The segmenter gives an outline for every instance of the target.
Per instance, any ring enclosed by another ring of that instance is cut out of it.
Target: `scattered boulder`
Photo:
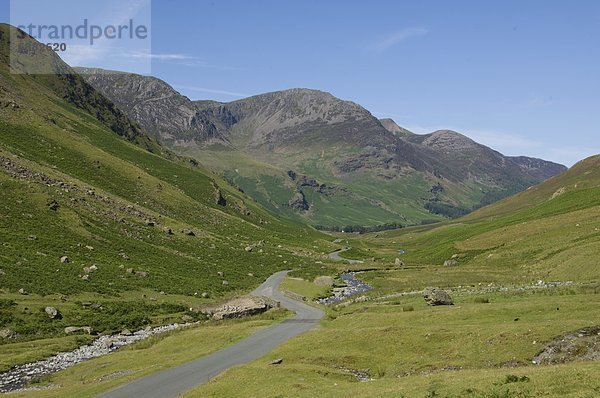
[[[276,359],[269,362],[269,365],[277,365],[283,363],[283,359],[281,358],[277,359]]]
[[[196,232],[192,229],[184,229],[183,231],[182,229],[182,233],[188,236],[196,236]]]
[[[164,230],[162,231],[168,235],[173,235],[174,233],[172,229],[173,228],[165,227],[161,230]]]
[[[70,326],[69,327],[65,327],[64,332],[64,333],[68,335],[82,332],[91,335],[93,331],[91,327],[87,326],[82,327]]]
[[[442,289],[436,288],[426,288],[423,292],[423,296],[427,304],[432,306],[445,305],[453,305],[453,300],[448,292]]]
[[[152,227],[154,227],[156,223],[155,222],[155,221],[148,219],[149,220],[145,220],[146,225]]]
[[[223,280],[222,283],[222,285],[229,285],[229,282],[227,280]]]
[[[28,293],[24,288],[20,288],[18,291],[19,294],[24,295],[28,295]]]
[[[245,251],[247,252],[251,252],[253,251],[253,247],[251,246],[247,246],[246,248],[245,246]]]
[[[126,254],[124,252],[120,252],[122,253],[119,253],[119,256],[125,260],[128,261],[126,260],[130,260],[130,257]]]
[[[29,235],[27,238],[27,240],[33,241],[37,240],[37,236],[35,235]]]
[[[63,263],[69,263],[70,261],[69,257],[65,255],[65,256],[60,257],[60,262]]]
[[[132,268],[127,268],[126,271],[126,273],[131,274],[133,274],[134,273],[134,269]]]
[[[404,262],[399,259],[400,258],[395,258],[395,265],[400,266],[404,266]]]
[[[202,298],[207,298],[209,297],[209,293],[205,292],[204,291],[201,295]]]
[[[61,319],[62,317],[61,313],[54,307],[50,306],[46,306],[48,307],[45,307],[45,311],[49,318],[52,319]]]
[[[120,334],[124,336],[131,336],[133,333],[128,329],[123,329]]]
[[[446,260],[445,262],[444,260],[443,266],[445,266],[449,267],[454,266],[458,264],[456,260]]]
[[[4,329],[0,329],[0,338],[5,339],[13,339],[17,337],[17,333],[13,330],[9,328],[2,328]]]

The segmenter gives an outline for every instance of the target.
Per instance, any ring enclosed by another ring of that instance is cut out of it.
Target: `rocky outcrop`
[[[435,288],[426,288],[423,292],[423,296],[427,304],[432,306],[447,305],[453,305],[453,301],[449,293],[443,289]]]
[[[233,299],[221,305],[203,308],[202,312],[217,320],[236,318],[260,314],[272,308],[278,307],[279,303],[267,297],[245,297]]]
[[[557,337],[547,345],[534,357],[532,363],[540,365],[559,364],[579,360],[600,361],[600,325],[583,328],[575,331],[569,332]]]
[[[288,201],[288,205],[289,207],[299,211],[308,211],[310,207],[307,201],[303,192],[301,191],[296,191],[292,198]]]
[[[153,77],[93,68],[74,68],[88,83],[116,104],[118,108],[141,126],[148,133],[156,138],[161,142],[177,147],[194,145],[199,146],[216,143],[228,145],[228,140],[220,133],[218,129],[194,104],[190,99],[182,95],[162,80]]]

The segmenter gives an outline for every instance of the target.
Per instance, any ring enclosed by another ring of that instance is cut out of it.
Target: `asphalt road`
[[[363,261],[359,260],[347,259],[340,256],[339,254],[344,252],[350,250],[349,246],[348,248],[339,249],[335,251],[328,254],[328,256],[331,260],[336,261],[344,261],[349,263],[350,264],[354,264],[363,263]]]
[[[102,398],[130,398],[134,397],[153,398],[164,398],[177,397],[185,392],[206,382],[225,370],[233,366],[249,362],[264,355],[289,339],[310,330],[325,314],[319,309],[284,296],[278,289],[281,282],[285,277],[288,271],[282,271],[272,275],[251,294],[258,296],[267,296],[280,302],[283,307],[296,312],[296,316],[257,332],[234,345],[228,347],[209,355],[176,367],[143,377],[101,395]]]

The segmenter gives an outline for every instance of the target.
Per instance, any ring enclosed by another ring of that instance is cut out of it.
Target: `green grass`
[[[304,274],[321,272],[321,265],[314,264],[330,247],[329,237],[296,221],[275,217],[215,173],[162,149],[128,123],[113,106],[74,76],[11,75],[8,67],[7,26],[2,24],[0,31],[0,101],[14,101],[18,106],[0,108],[0,299],[13,300],[17,305],[2,309],[0,328],[11,328],[20,335],[17,339],[1,339],[0,344],[8,355],[2,358],[5,367],[61,349],[71,349],[74,340],[65,338],[64,326],[91,326],[99,333],[178,321],[187,308],[247,292],[261,283],[275,271],[293,268]],[[40,311],[49,304],[63,312],[62,320],[51,320]],[[77,304],[88,299],[104,304],[104,311],[95,313]],[[217,188],[226,200],[225,207],[216,203],[215,196]],[[34,340],[45,341],[49,350],[37,350]],[[86,275],[84,268],[94,266],[98,269]],[[181,232],[189,229],[195,230],[195,237]],[[250,253],[244,248],[261,243]],[[18,289],[25,289],[30,295],[18,295]],[[68,256],[69,263],[60,262],[61,256]],[[202,293],[208,293],[209,299],[199,299]],[[170,228],[174,234],[164,233],[163,228]],[[163,297],[178,297],[167,302]]]
[[[313,301],[318,298],[327,297],[330,291],[331,287],[329,286],[320,286],[316,285],[313,281],[309,281],[302,279],[298,278],[288,277],[283,281],[281,285],[280,290],[285,291],[290,291],[298,294],[304,297],[309,301]]]
[[[434,392],[440,396],[503,396],[508,388],[510,396],[539,396],[545,393],[551,395],[590,396],[600,385],[593,374],[600,369],[598,364],[578,362],[557,366],[531,366],[531,359],[545,343],[561,333],[596,323],[600,314],[600,295],[591,293],[557,289],[543,292],[509,293],[487,293],[490,303],[477,303],[470,294],[455,294],[455,305],[451,307],[428,307],[418,295],[356,304],[329,313],[321,328],[298,337],[248,365],[231,369],[205,385],[186,395],[190,397],[235,395],[233,386],[244,386],[244,396],[362,396],[426,396]],[[347,370],[366,370],[373,380],[361,384]],[[513,374],[528,376],[529,382],[506,383],[506,377]],[[268,368],[268,361],[274,358],[284,358],[282,366]],[[266,380],[259,376],[266,372],[270,375]],[[415,311],[404,311],[410,305]],[[562,383],[554,382],[557,376]]]
[[[40,385],[48,384],[58,386],[47,390],[9,394],[14,397],[63,397],[68,396],[91,397],[134,379],[196,359],[236,342],[248,335],[275,322],[280,321],[289,315],[283,310],[272,310],[260,316],[253,317],[247,320],[233,320],[205,323],[186,329],[164,333],[136,343],[111,354],[81,363],[61,372],[45,377]]]

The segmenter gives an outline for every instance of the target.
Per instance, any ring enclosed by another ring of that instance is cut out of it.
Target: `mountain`
[[[292,89],[255,96],[227,103],[212,101],[193,101],[197,119],[215,128],[225,145],[201,145],[177,145],[178,138],[164,142],[180,153],[193,157],[220,173],[266,208],[279,214],[328,228],[352,225],[372,226],[387,223],[415,224],[457,216],[526,188],[565,170],[564,166],[538,159],[507,157],[456,132],[440,131],[425,135],[417,135],[399,126],[391,119],[379,120],[358,104],[339,99],[328,93],[309,89]],[[120,98],[130,98],[139,92],[115,94],[113,80],[99,76],[111,76],[104,74],[83,75],[99,91],[118,102]],[[124,105],[120,108],[143,126],[149,121],[147,115],[154,112],[152,102],[139,102],[138,107],[146,109],[134,112]],[[117,73],[120,78],[131,83],[121,83],[122,88],[141,86],[140,79],[150,82],[155,78]],[[288,176],[299,175],[312,182],[305,185]],[[165,88],[161,92],[175,97],[176,91]],[[183,131],[172,135],[184,139],[189,135]],[[162,101],[163,95],[156,97]]]
[[[102,87],[101,91],[134,120],[136,120],[145,131],[160,142],[174,148],[192,146],[201,146],[213,144],[222,144],[227,145],[227,140],[220,133],[214,124],[202,117],[194,104],[186,97],[181,95],[170,86],[163,81],[154,77],[104,70],[96,68],[83,68],[79,67],[73,69],[86,79],[89,84],[96,87]]]
[[[384,128],[395,135],[399,135],[405,137],[409,137],[413,135],[414,133],[398,125],[393,119],[389,118],[382,118],[384,119],[380,119],[380,122]]]
[[[178,322],[184,314],[199,320],[200,314],[189,310],[224,295],[249,290],[276,270],[287,269],[292,261],[295,268],[319,272],[321,266],[313,262],[329,245],[327,237],[299,223],[278,219],[259,206],[250,198],[193,159],[178,156],[160,146],[111,102],[87,83],[53,52],[29,37],[23,39],[32,61],[48,70],[57,67],[55,74],[14,73],[9,64],[9,39],[11,26],[0,24],[0,247],[0,326],[16,332],[18,342],[58,337],[50,352],[80,344],[86,336],[65,336],[64,328],[68,326],[91,326],[98,334],[165,322]],[[46,306],[57,307],[63,318],[52,321],[43,313]],[[22,346],[28,360],[49,354]],[[98,304],[93,308],[80,303],[91,301]],[[0,367],[11,366],[3,361]]]

